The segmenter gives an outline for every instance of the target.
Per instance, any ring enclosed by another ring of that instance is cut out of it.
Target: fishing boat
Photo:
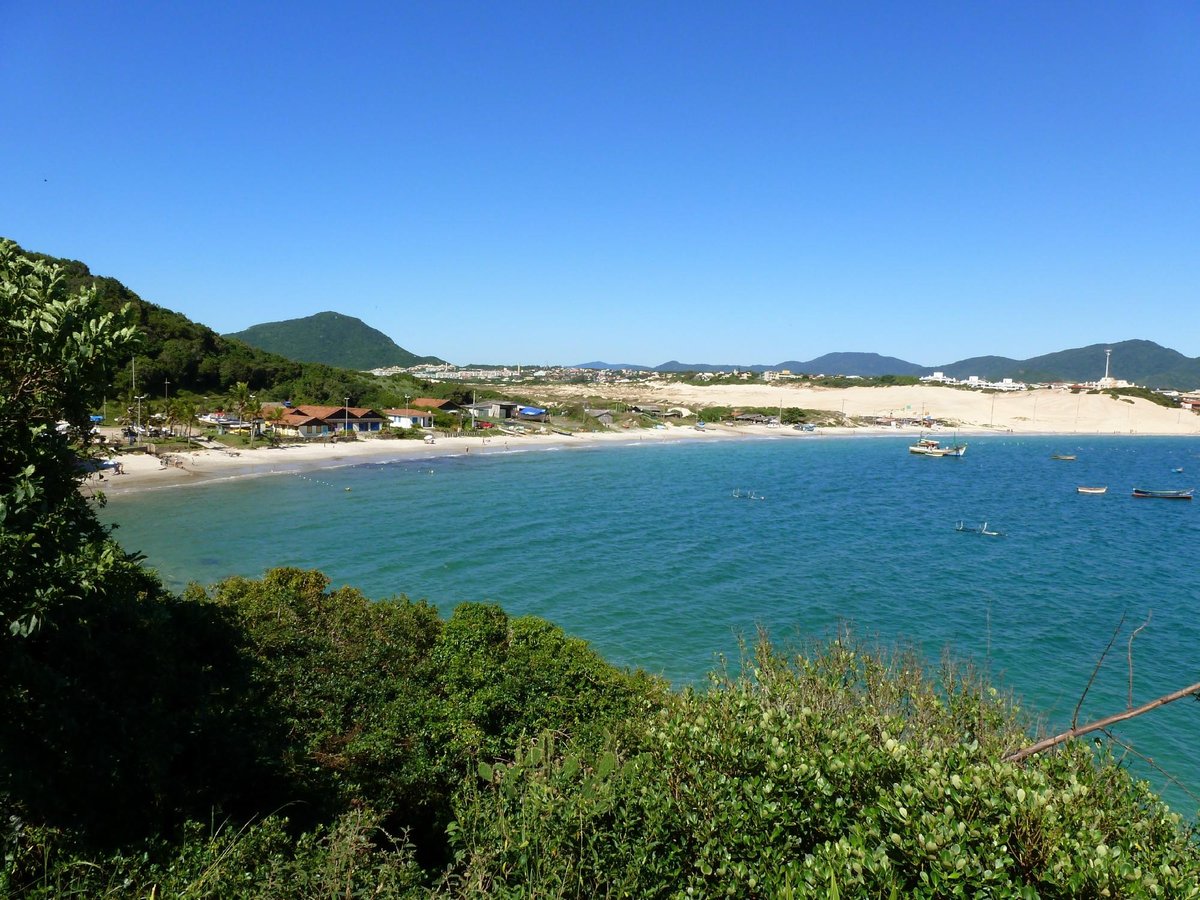
[[[938,440],[926,438],[920,438],[916,444],[909,446],[909,452],[914,454],[933,457],[962,457],[968,448],[966,443],[942,446]]]
[[[1078,457],[1076,455],[1068,454],[1060,454],[1056,453],[1051,455],[1051,460],[1071,461],[1075,461]]]
[[[1077,493],[1084,494],[1105,494],[1107,490],[1107,486],[1094,487],[1082,486],[1077,486]]]
[[[1173,499],[1191,500],[1193,497],[1194,489],[1173,490],[1150,490],[1134,488],[1131,495],[1136,498]]]

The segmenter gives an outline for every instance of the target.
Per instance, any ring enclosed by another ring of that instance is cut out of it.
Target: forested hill
[[[445,361],[433,356],[419,356],[397,345],[391,338],[357,318],[336,312],[328,311],[301,318],[255,325],[243,331],[226,335],[250,345],[301,362],[315,362],[349,369],[364,370],[397,366],[406,367],[425,363],[438,364]]]
[[[341,404],[346,396],[364,405],[391,405],[405,392],[402,384],[389,390],[372,377],[322,364],[298,362],[221,334],[180,314],[143,299],[115,278],[93,275],[85,263],[21,249],[26,256],[55,263],[67,272],[70,292],[92,284],[105,309],[115,310],[130,303],[143,340],[136,356],[116,376],[107,396],[120,399],[140,393],[156,398],[186,394],[221,398],[238,382],[244,382],[262,398],[304,402]],[[136,362],[136,386],[131,383]],[[400,378],[408,385],[412,379]]]
[[[1050,381],[1095,381],[1105,374],[1106,350],[1112,350],[1110,374],[1114,377],[1154,388],[1193,389],[1200,381],[1200,358],[1188,358],[1177,351],[1148,340],[1127,340],[1108,344],[1097,344],[1052,353],[1023,360],[1017,360],[1000,357],[980,357],[963,360],[941,367],[949,377],[964,378],[973,375],[992,380],[1008,377],[1027,382]]]

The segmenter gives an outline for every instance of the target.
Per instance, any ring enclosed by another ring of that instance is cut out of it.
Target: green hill
[[[405,367],[426,363],[441,363],[445,361],[434,357],[416,355],[396,344],[391,338],[354,317],[330,311],[302,318],[261,324],[225,336],[299,362],[319,363],[348,369],[365,370],[397,366]]]
[[[1109,373],[1112,377],[1152,388],[1166,388],[1191,389],[1200,383],[1200,359],[1189,358],[1178,352],[1147,340],[1128,340],[1110,344],[1099,344],[1056,352],[1024,360],[1015,360],[1002,357],[979,357],[959,361],[939,368],[950,376],[960,378],[975,375],[992,380],[1008,377],[1023,381],[1095,381],[1105,374],[1105,350],[1112,349],[1111,363]]]
[[[178,313],[147,301],[114,278],[93,275],[86,263],[18,249],[26,256],[51,262],[65,269],[67,287],[71,293],[85,286],[94,286],[105,309],[116,310],[130,303],[142,338],[136,354],[108,386],[107,399],[127,404],[135,394],[145,394],[152,401],[183,394],[218,402],[237,382],[244,382],[263,399],[340,404],[347,395],[357,404],[380,406],[397,405],[405,393],[413,392],[416,382],[404,375],[384,380],[323,364],[299,362],[223,335]]]

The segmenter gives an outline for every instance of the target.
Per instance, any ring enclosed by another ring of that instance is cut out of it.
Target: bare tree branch
[[[1006,762],[1019,762],[1030,756],[1063,743],[1071,739],[1099,730],[1104,730],[1117,723],[1131,719],[1171,702],[1189,696],[1196,696],[1200,700],[1200,681],[1189,686],[1158,698],[1135,709],[1131,709],[1082,726],[1072,728],[1056,736],[1044,739],[1034,744],[1009,754],[1002,758]]]
[[[1073,713],[1071,723],[1072,729],[1076,728],[1080,709],[1107,655],[1114,643],[1122,628],[1127,615],[1127,610],[1122,616],[1115,630],[1113,635],[1105,649],[1099,658],[1089,680],[1077,704]]]
[[[1137,634],[1146,627],[1150,623],[1152,616],[1152,610],[1148,612],[1146,621],[1140,626],[1134,630],[1129,639],[1128,644],[1127,656],[1128,664],[1128,686],[1127,709],[1132,709],[1133,705],[1133,674],[1132,647],[1133,641]]]

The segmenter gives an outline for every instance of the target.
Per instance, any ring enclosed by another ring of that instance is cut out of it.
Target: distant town
[[[377,376],[404,373],[432,382],[451,382],[526,384],[593,384],[597,386],[666,383],[685,381],[696,383],[742,382],[747,383],[819,383],[823,381],[879,383],[881,379],[858,375],[795,373],[786,369],[754,371],[736,369],[682,373],[640,369],[599,369],[561,366],[531,367],[462,367],[451,364],[424,364],[406,368],[396,367],[372,370]],[[1095,380],[1078,382],[1065,381],[1025,382],[1009,378],[993,381],[974,375],[962,379],[950,377],[939,371],[923,376],[896,376],[897,383],[921,383],[985,391],[1011,392],[1038,389],[1065,390],[1107,390],[1136,389],[1139,385],[1108,375],[1106,359],[1106,373]],[[1200,409],[1200,390],[1185,392],[1168,389],[1155,389],[1153,393],[1175,400],[1184,409]]]

